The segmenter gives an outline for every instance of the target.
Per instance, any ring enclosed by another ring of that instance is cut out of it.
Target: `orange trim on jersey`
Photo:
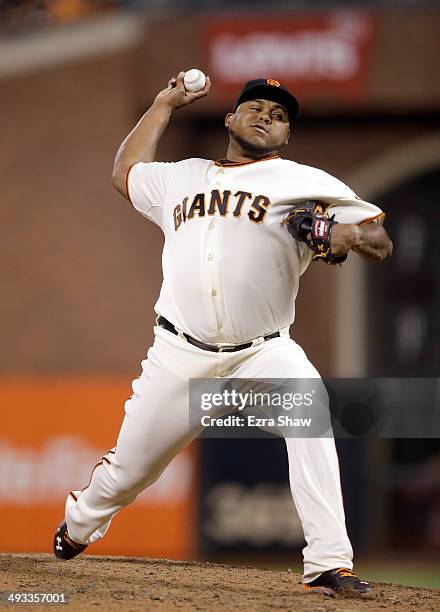
[[[94,467],[91,473],[90,479],[88,484],[81,490],[81,493],[87,489],[90,485],[93,477],[94,472],[96,469],[98,467],[104,464],[102,458]]]
[[[378,224],[383,225],[384,220],[386,215],[386,213],[382,212],[377,215],[376,216],[361,222],[359,225],[362,225],[374,222],[376,221]]]
[[[126,175],[125,184],[126,189],[127,197],[129,201],[132,205],[134,208],[134,205],[132,201],[130,196],[128,183],[129,175],[132,169],[136,164],[132,164],[129,168]]]
[[[273,156],[258,160],[253,160],[238,162],[230,162],[224,163],[224,160],[217,160],[215,163],[216,166],[220,166],[225,168],[230,167],[234,167],[247,165],[261,162],[280,158],[280,156],[276,155]]]
[[[105,462],[110,465],[111,465],[111,463],[109,459],[105,456],[103,456],[101,460],[95,465],[92,471],[89,482],[81,491],[81,493],[90,486],[92,480],[93,474],[96,468],[101,465]],[[77,502],[77,497],[74,495],[72,491],[71,490],[70,494]],[[111,453],[115,454],[116,450],[110,449],[107,454]]]

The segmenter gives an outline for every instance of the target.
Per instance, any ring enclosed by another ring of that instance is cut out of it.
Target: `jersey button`
[[[217,326],[219,330],[221,330],[223,326],[222,323],[218,323],[218,326]]]
[[[214,255],[210,254],[208,256],[208,261],[212,262],[214,259]]]
[[[214,288],[212,291],[212,296],[215,296],[213,297],[217,296],[217,292]]]

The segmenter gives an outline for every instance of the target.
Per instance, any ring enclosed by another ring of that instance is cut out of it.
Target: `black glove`
[[[339,256],[332,255],[330,246],[332,227],[339,222],[334,220],[334,214],[331,218],[327,215],[325,205],[317,200],[308,200],[308,201],[296,203],[294,207],[289,211],[288,215],[284,221],[289,232],[295,240],[303,242],[314,252],[313,260],[320,260],[331,265],[341,264],[347,259],[347,255]]]

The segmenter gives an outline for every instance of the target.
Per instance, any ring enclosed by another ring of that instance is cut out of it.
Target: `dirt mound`
[[[164,612],[171,610],[187,611],[192,610],[220,611],[243,610],[249,611],[288,610],[306,610],[310,612],[338,611],[355,612],[364,610],[435,611],[440,609],[440,591],[432,589],[399,586],[375,583],[375,599],[367,601],[326,597],[320,594],[304,594],[298,573],[204,563],[117,557],[85,556],[66,562],[59,561],[47,554],[2,554],[0,558],[0,590],[3,594],[10,591],[24,593],[67,593],[69,604],[65,607],[69,612],[91,610],[101,607],[105,611],[128,610],[160,610]],[[38,605],[38,609],[60,609],[61,605]],[[3,599],[0,609],[12,609]]]

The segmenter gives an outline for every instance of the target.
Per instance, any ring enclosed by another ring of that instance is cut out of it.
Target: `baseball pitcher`
[[[281,158],[279,152],[289,139],[291,126],[298,114],[298,102],[292,93],[277,80],[260,78],[246,83],[224,122],[230,138],[225,157],[217,161],[193,158],[173,163],[155,162],[156,148],[175,110],[202,99],[211,90],[209,77],[203,90],[195,93],[185,90],[182,71],[155,99],[153,104],[121,145],[116,156],[112,184],[146,218],[160,227],[164,234],[163,283],[156,307],[155,340],[142,364],[142,375],[133,382],[133,396],[125,403],[125,415],[116,444],[93,469],[89,483],[80,491],[71,491],[66,500],[65,519],[54,536],[54,554],[61,559],[71,559],[104,536],[114,515],[159,477],[171,460],[201,432],[190,427],[188,394],[189,378],[231,377],[247,379],[276,378],[320,378],[318,373],[299,345],[289,337],[300,279],[312,260],[341,265],[352,251],[368,261],[381,261],[392,253],[392,244],[382,224],[384,215],[378,207],[360,199],[350,188],[324,171]],[[370,596],[373,588],[353,574],[352,549],[346,530],[338,462],[333,437],[286,437],[291,491],[305,534],[303,587],[331,594],[345,592],[357,596]]]

